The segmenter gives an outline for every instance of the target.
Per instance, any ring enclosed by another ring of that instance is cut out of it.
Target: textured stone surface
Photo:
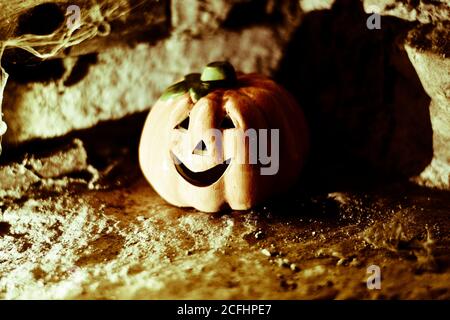
[[[200,70],[210,61],[228,59],[239,69],[246,72],[257,71],[269,75],[273,73],[282,57],[282,53],[291,32],[296,25],[294,20],[277,28],[263,24],[247,26],[238,32],[224,30],[200,37],[193,38],[190,34],[174,32],[170,38],[161,41],[154,45],[140,44],[134,47],[120,47],[112,48],[91,57],[67,58],[60,62],[48,62],[52,73],[56,73],[39,82],[15,81],[12,73],[5,92],[4,113],[9,129],[4,138],[6,144],[15,144],[37,138],[49,138],[63,135],[73,130],[90,127],[101,121],[121,118],[132,113],[149,109],[161,93],[163,89],[184,74]],[[294,10],[292,19],[299,16]]]
[[[335,0],[300,0],[299,3],[301,7],[304,12],[309,12],[317,10],[326,10],[331,9],[331,8],[335,2]]]
[[[450,3],[446,0],[420,1],[399,0],[365,0],[363,1],[366,12],[371,13],[376,12],[385,15],[395,16],[402,19],[410,21],[418,21],[422,23],[427,23],[447,20],[450,20]]]
[[[317,152],[323,167],[331,167],[330,174],[335,174],[336,170],[352,171],[363,162],[391,177],[400,174],[408,176],[419,174],[413,181],[434,188],[448,189],[450,182],[450,83],[450,66],[449,25],[450,9],[448,1],[388,1],[371,0],[363,1],[365,12],[370,14],[374,12],[382,14],[380,32],[365,30],[363,25],[368,16],[364,14],[358,22],[356,1],[334,1],[331,12],[313,12],[305,17],[299,39],[307,44],[294,49],[287,63],[288,73],[293,71],[292,56],[301,57],[298,71],[306,74],[300,77],[300,85],[296,86],[297,78],[286,80],[286,85],[296,91],[306,88],[313,94],[299,94],[299,99],[306,101],[302,105],[316,110],[311,111],[313,128],[318,124],[316,137],[325,137],[315,142],[321,150]],[[328,86],[335,78],[339,79],[336,86],[342,86],[337,93]],[[320,1],[306,1],[304,5],[314,7]],[[346,67],[340,69],[327,62],[333,61]],[[413,29],[406,21],[418,22]],[[356,163],[351,162],[353,157],[348,155],[358,156]],[[334,34],[331,40],[324,33]],[[308,50],[315,52],[310,55],[304,54]],[[390,19],[390,15],[404,20]],[[359,77],[357,84],[351,82]],[[353,30],[351,34],[343,30]],[[322,35],[319,41],[317,35]]]
[[[408,54],[418,74],[425,89],[432,100],[430,107],[430,117],[433,129],[433,159],[429,166],[423,171],[417,181],[431,187],[450,188],[450,48],[447,43],[447,47],[438,44],[445,39],[450,39],[449,24],[430,28],[426,26],[415,29],[410,32],[406,46]]]
[[[76,139],[72,143],[61,150],[39,158],[33,157],[26,160],[25,165],[30,167],[31,170],[42,178],[56,178],[73,172],[85,170],[87,167],[87,154],[80,140]]]
[[[330,10],[313,11],[304,16],[301,25],[294,36],[282,61],[280,70],[277,76],[278,80],[294,94],[305,111],[312,134],[312,144],[313,170],[320,176],[338,175],[337,180],[348,181],[351,174],[364,176],[369,172],[375,172],[376,178],[418,175],[432,159],[432,131],[429,113],[430,99],[424,89],[402,45],[402,34],[408,31],[409,25],[389,17],[383,17],[381,30],[369,30],[366,25],[367,15],[359,1],[337,1]]]
[[[19,162],[0,165],[0,200],[4,197],[20,198],[27,194],[27,191],[34,185],[39,184],[45,188],[54,188],[55,191],[67,185],[67,180],[62,177],[69,174],[88,170],[87,155],[82,143],[79,139],[75,139],[70,144],[52,151],[48,149],[43,153],[37,156],[31,156],[27,155]],[[54,178],[61,178],[61,180],[51,180]]]
[[[222,23],[224,22],[233,6],[237,2],[244,2],[242,1],[225,0],[223,1],[207,1],[185,0],[173,0],[171,3],[171,18],[174,31],[178,33],[186,33],[197,36],[201,34],[205,34],[211,33],[219,28]]]
[[[413,12],[423,11],[413,19],[397,12],[396,18],[389,17],[387,11],[381,11],[381,30],[369,30],[366,26],[370,5],[381,5],[382,1],[364,2],[340,0],[333,3],[330,10],[313,11],[304,16],[300,27],[289,46],[280,68],[279,80],[295,94],[306,112],[312,132],[315,163],[321,173],[326,171],[328,175],[338,175],[337,180],[348,179],[338,173],[359,172],[364,175],[368,170],[380,173],[386,177],[394,178],[399,175],[409,177],[420,175],[416,181],[432,187],[448,188],[449,148],[448,132],[449,115],[448,84],[450,47],[448,41],[450,28],[444,15],[448,4],[443,2],[393,2],[387,7],[394,8],[408,7]],[[434,24],[421,24],[426,15]],[[302,4],[312,6],[320,2],[308,1]],[[409,20],[420,23],[411,24]]]
[[[21,191],[26,190],[33,184],[40,180],[35,174],[26,168],[21,164],[17,163],[12,165],[4,166],[0,166],[0,192],[3,196],[3,194],[9,191]]]
[[[213,215],[171,207],[155,194],[143,179],[139,178],[129,187],[114,190],[41,197],[5,206],[0,221],[0,297],[7,299],[27,298],[52,299],[82,298],[87,299],[291,299],[349,299],[367,298],[402,299],[450,299],[449,234],[449,214],[448,194],[403,186],[390,187],[362,195],[358,192],[317,193],[302,197],[295,193],[278,202],[247,212],[236,212]],[[381,267],[382,290],[367,290],[366,283],[368,278],[367,267],[375,264]],[[402,193],[402,197],[391,196]]]

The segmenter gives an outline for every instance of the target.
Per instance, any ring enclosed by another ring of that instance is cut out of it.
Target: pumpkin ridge
[[[294,122],[295,117],[289,117],[287,113],[297,113],[292,109],[296,106],[285,100],[289,97],[282,96],[280,87],[276,85],[278,87],[276,91],[271,91],[266,88],[258,87],[258,90],[264,95],[264,99],[270,99],[273,107],[269,109],[263,104],[256,100],[255,97],[249,96],[249,97],[261,111],[267,123],[274,123],[269,115],[269,121],[267,113],[280,113],[279,120],[274,121],[276,122],[281,120],[280,128],[269,128],[272,129],[280,129],[280,135],[280,150],[286,149],[290,149],[291,142],[297,141],[296,137],[301,129],[298,128]],[[301,145],[298,142],[293,149],[294,150]],[[240,90],[238,91],[248,96],[247,92]],[[298,158],[302,154],[298,154],[293,157],[294,159]],[[286,139],[282,139],[284,134],[287,134]],[[282,111],[288,107],[287,112]],[[285,146],[281,145],[283,144],[288,144]],[[286,162],[289,159],[285,159]]]
[[[267,79],[269,80],[265,82],[271,83],[272,88],[268,88],[264,86],[258,86],[257,88],[261,91],[265,93],[265,94],[273,99],[274,93],[273,95],[273,91],[275,91],[277,96],[277,100],[279,99],[283,100],[284,103],[282,104],[281,108],[276,108],[280,110],[284,108],[289,108],[291,114],[292,112],[296,114],[299,109],[296,105],[292,104],[290,100],[294,99],[293,98],[290,93],[272,81],[273,80]]]
[[[248,101],[248,105],[251,106],[255,103],[254,102],[253,99],[249,96],[245,94],[242,94],[241,90],[239,89],[237,90],[229,90],[229,97],[226,102],[234,95],[234,97],[237,101],[235,102],[239,102],[239,100],[237,97],[238,94],[239,96],[239,97],[243,98]],[[246,122],[242,123],[238,120],[240,119],[236,119],[238,122],[239,128],[246,129],[251,129],[252,127],[247,124],[249,123]],[[259,108],[254,108],[259,111],[253,111],[259,113],[261,116],[261,114],[258,109]],[[264,116],[264,121],[268,121],[267,120]],[[225,102],[224,106],[228,105]],[[252,128],[254,129],[258,129],[260,128]]]
[[[270,113],[274,112],[276,113],[283,109],[279,107],[276,99],[271,95],[270,91],[260,87],[251,86],[253,87],[247,87],[241,88],[237,91],[241,96],[250,101],[250,103],[263,119],[265,126],[260,128],[253,128],[256,129],[279,129],[281,133],[285,131],[289,132],[290,127],[288,126],[289,124],[286,120],[282,115],[280,117],[283,121],[280,128],[275,128],[276,124],[278,120],[270,116]],[[281,175],[275,174],[277,175],[263,176],[258,176],[262,184],[263,183],[267,183],[279,186],[280,188],[276,193],[283,191],[284,181],[286,178]],[[265,105],[265,101],[261,101],[260,92],[269,92],[262,100],[266,100],[268,96],[272,101],[273,105],[274,106],[268,109]],[[280,167],[282,164],[281,160],[283,159],[281,152],[283,149],[281,143],[280,145],[279,153],[280,159]],[[249,95],[248,91],[252,92],[256,92],[255,96]],[[258,163],[257,167],[261,167],[261,163]],[[267,190],[263,190],[259,192],[267,192]],[[267,195],[262,195],[263,198],[267,197]],[[282,143],[284,141],[279,141]],[[261,194],[258,196],[261,197]]]

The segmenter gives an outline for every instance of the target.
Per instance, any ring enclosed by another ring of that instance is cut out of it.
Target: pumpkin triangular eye
[[[227,114],[222,121],[221,125],[221,129],[228,129],[235,128],[235,126],[229,115]]]
[[[184,120],[175,127],[177,129],[184,129],[188,130],[189,124],[189,116],[187,116]]]

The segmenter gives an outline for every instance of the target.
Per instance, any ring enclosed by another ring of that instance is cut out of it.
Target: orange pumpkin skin
[[[158,100],[150,112],[143,129],[139,150],[139,162],[144,175],[160,196],[173,205],[183,207],[192,207],[205,212],[216,212],[228,207],[234,210],[246,210],[276,194],[286,190],[297,180],[305,160],[308,146],[308,132],[306,122],[302,111],[292,96],[285,90],[268,78],[257,74],[246,74],[238,73],[238,87],[226,89],[216,89],[194,103],[188,93],[165,100]],[[279,129],[279,171],[273,175],[261,175],[261,164],[240,163],[236,160],[236,152],[244,152],[247,160],[249,156],[249,148],[236,150],[237,129],[244,130],[251,129]],[[176,169],[171,153],[175,154],[192,172],[204,171],[217,165],[217,155],[222,153],[222,159],[231,159],[227,169],[217,181],[207,186],[196,186],[184,179]],[[209,136],[204,135],[210,128],[218,128],[227,113],[236,128],[223,130],[223,140],[221,144]],[[196,155],[191,154],[200,140],[205,142],[207,150],[206,154]],[[174,129],[189,115],[189,129]]]

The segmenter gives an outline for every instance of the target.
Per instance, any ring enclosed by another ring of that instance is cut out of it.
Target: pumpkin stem
[[[183,94],[189,92],[191,98],[194,103],[198,101],[202,97],[206,95],[213,90],[219,88],[226,88],[234,86],[237,82],[237,76],[234,67],[228,61],[216,61],[208,64],[204,69],[202,74],[196,73],[192,73],[185,76],[183,81],[177,83],[167,88],[161,97],[162,100],[166,100]]]
[[[229,84],[234,84],[236,81],[236,73],[234,67],[229,62],[225,61],[219,61],[213,62],[208,64],[204,69],[201,75],[200,81],[225,81]]]

